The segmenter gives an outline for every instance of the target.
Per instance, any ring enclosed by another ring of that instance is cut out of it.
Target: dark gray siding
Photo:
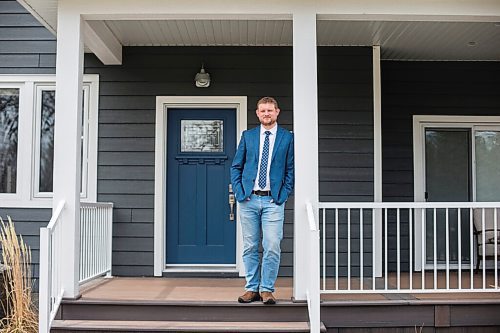
[[[55,37],[44,27],[16,1],[8,0],[1,0],[0,5],[0,74],[55,74],[55,58],[56,46]],[[9,215],[15,223],[17,233],[21,235],[32,251],[33,273],[34,278],[38,278],[39,248],[39,229],[47,224],[51,215],[51,209],[26,209],[2,207],[0,201],[0,216],[6,221]]]
[[[413,115],[474,115],[483,116],[500,115],[500,62],[406,62],[384,61],[382,65],[382,116],[383,194],[383,201],[413,201],[413,148],[412,119]],[[402,256],[408,253],[408,230],[407,217],[402,222]],[[389,219],[388,233],[395,244],[395,217]],[[395,264],[396,248],[390,248],[390,264]]]
[[[56,42],[55,37],[18,3],[11,0],[0,0],[0,74],[55,74],[55,64]]]
[[[31,248],[32,262],[32,277],[37,280],[39,276],[39,242],[40,228],[46,226],[51,216],[51,210],[47,209],[33,208],[29,209],[21,208],[5,208],[0,206],[0,217],[6,222],[8,221],[8,217],[11,217],[14,222],[17,235],[22,235],[24,242]]]
[[[333,202],[346,202],[373,201],[373,104],[372,47],[340,48],[318,48],[319,149],[320,201]],[[360,251],[360,238],[359,211],[352,211],[351,216],[351,275],[359,275]],[[339,231],[339,275],[347,275],[347,236],[347,211],[342,209],[339,213],[340,220]],[[327,213],[327,241],[326,245],[327,257],[327,274],[332,275],[335,270],[335,239],[334,226],[335,216],[333,210]],[[365,211],[363,218],[364,240],[364,275],[371,274],[371,212]]]
[[[372,75],[372,48],[366,47],[350,47],[341,48],[325,47],[318,49],[318,65],[319,149],[320,201],[334,202],[339,201],[349,202],[364,201],[373,201],[373,108]]]

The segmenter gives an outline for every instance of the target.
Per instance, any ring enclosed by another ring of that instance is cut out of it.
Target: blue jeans
[[[246,284],[245,289],[248,291],[265,291],[274,292],[274,286],[278,273],[280,262],[280,244],[283,237],[284,205],[276,205],[270,196],[259,196],[252,194],[249,201],[240,202],[240,219],[242,228],[243,240],[243,261],[246,273]],[[262,230],[262,245],[263,249],[262,264],[260,266],[259,249],[261,235]]]

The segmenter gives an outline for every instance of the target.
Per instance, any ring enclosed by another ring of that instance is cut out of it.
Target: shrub
[[[0,244],[2,248],[2,260],[4,265],[3,276],[3,286],[1,286],[4,297],[2,304],[5,316],[0,323],[2,332],[9,333],[18,332],[29,333],[38,331],[38,319],[37,310],[33,303],[32,296],[31,252],[29,247],[24,243],[22,236],[18,237],[11,219],[9,216],[7,224],[0,218],[1,225],[0,232]]]

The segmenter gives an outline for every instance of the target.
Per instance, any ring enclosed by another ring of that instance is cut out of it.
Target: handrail
[[[48,227],[40,228],[40,266],[39,289],[39,332],[46,333],[50,331],[50,327],[52,322],[55,317],[64,292],[59,274],[61,273],[60,260],[59,256],[62,250],[62,242],[63,234],[59,228],[60,224],[60,217],[65,205],[65,201],[61,200],[56,209],[47,226]]]
[[[48,229],[53,229],[53,228],[58,220],[63,208],[64,208],[65,204],[65,200],[61,200],[58,205],[47,226],[45,227]]]
[[[310,202],[306,202],[306,207],[308,220],[309,226],[310,231],[318,231],[318,229],[314,216],[312,204]]]
[[[494,208],[498,206],[500,202],[350,202],[352,203],[346,202],[319,202],[318,207],[321,209],[340,209],[357,208],[355,209],[364,208],[389,208],[394,209],[399,208],[403,209],[414,208],[438,208],[436,209],[445,208]]]
[[[113,207],[113,203],[111,202],[81,202],[80,205],[81,209],[83,207],[96,207],[111,208]]]

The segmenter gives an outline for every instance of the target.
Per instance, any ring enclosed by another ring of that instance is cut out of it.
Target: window
[[[0,76],[0,201],[2,207],[50,207],[52,203],[54,144],[54,129],[56,117],[55,102],[55,76]],[[83,92],[81,145],[81,195],[82,201],[96,201],[97,142],[98,75],[84,75]]]
[[[18,146],[18,134],[19,112],[19,88],[0,87],[0,193],[16,193],[17,166]]]

